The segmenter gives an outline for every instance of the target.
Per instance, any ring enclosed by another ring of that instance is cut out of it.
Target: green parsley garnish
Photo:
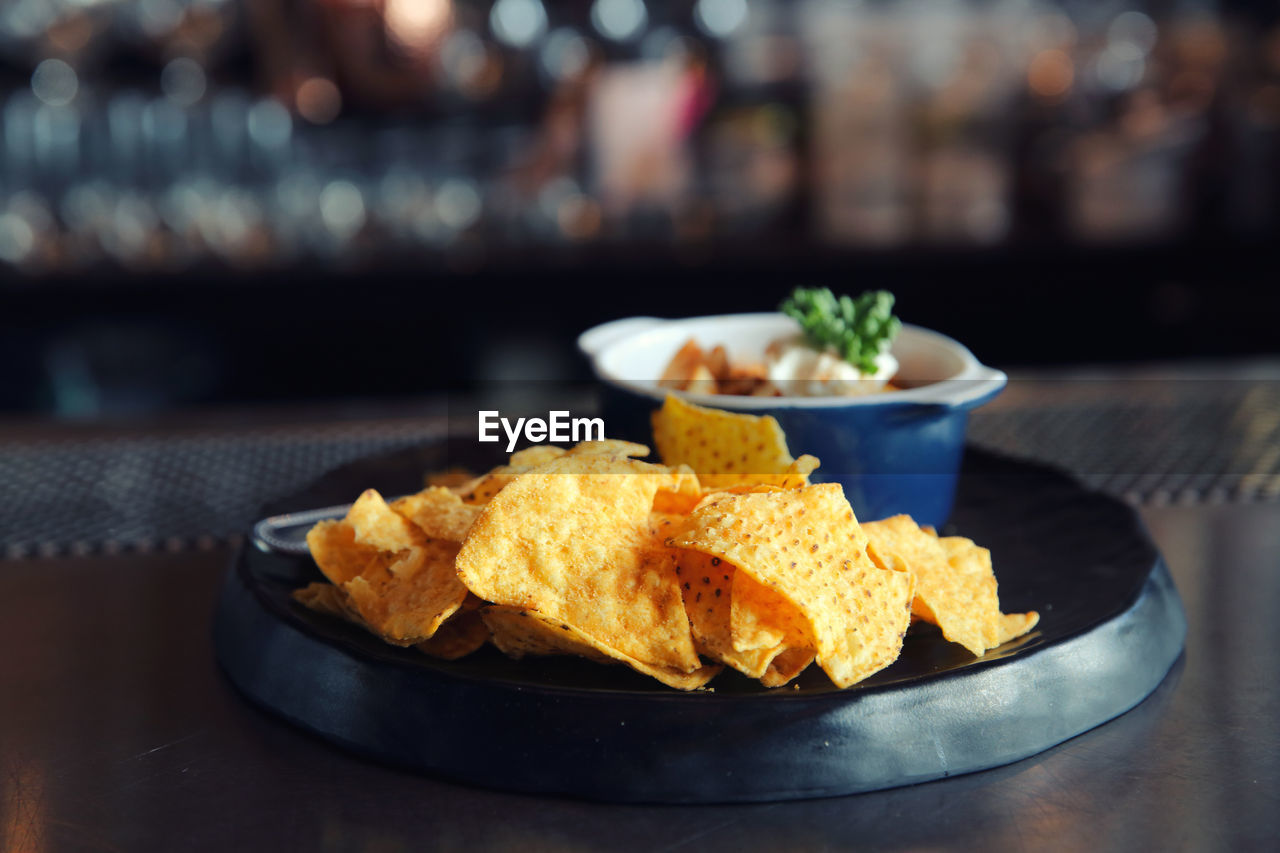
[[[798,288],[780,306],[781,311],[799,322],[808,341],[821,351],[832,347],[848,362],[864,373],[874,373],[876,369],[875,358],[888,349],[901,327],[901,321],[892,314],[894,296],[886,291],[867,291],[855,298],[844,295],[837,298],[828,288]]]

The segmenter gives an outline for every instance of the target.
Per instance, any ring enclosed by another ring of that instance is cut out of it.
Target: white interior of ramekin
[[[796,334],[800,329],[794,320],[777,312],[710,316],[671,320],[644,317],[628,318],[596,327],[580,335],[579,344],[601,379],[660,400],[669,392],[657,386],[657,379],[678,349],[691,338],[704,348],[724,345],[731,360],[762,362],[766,346],[775,339]],[[906,402],[961,404],[984,395],[1004,384],[1005,374],[981,364],[966,347],[951,338],[923,328],[904,324],[890,351],[899,362],[898,381],[910,387],[889,393],[852,397],[757,397],[680,393],[686,399],[731,409],[817,408],[856,405],[878,405]]]

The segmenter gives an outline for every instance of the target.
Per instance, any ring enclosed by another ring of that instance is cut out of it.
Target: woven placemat
[[[298,489],[325,471],[364,456],[404,449],[445,435],[444,418],[362,419],[333,424],[248,428],[238,426],[133,435],[27,438],[0,444],[0,558],[128,551],[211,549],[239,539],[269,499]],[[973,443],[1008,454],[1051,463],[1072,472],[1086,484],[1139,505],[1280,501],[1280,381],[1029,381],[1016,380],[997,402],[973,414],[969,436]]]
[[[238,540],[268,500],[301,488],[323,472],[362,457],[417,445],[445,435],[443,421],[349,423],[327,427],[283,427],[132,438],[124,437],[31,441],[6,444],[0,451],[0,505],[5,513],[0,525],[0,555],[8,558],[102,552],[207,549]]]
[[[1064,468],[1093,488],[1122,497],[1135,505],[1154,505],[1273,501],[1280,499],[1280,381],[1201,378],[1156,379],[1015,380],[997,402],[973,414],[968,438],[974,443],[1012,455],[1032,458]]]

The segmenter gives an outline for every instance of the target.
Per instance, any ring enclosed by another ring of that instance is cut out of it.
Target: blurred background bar
[[[128,415],[208,404],[419,395],[493,378],[582,378],[572,338],[590,324],[629,314],[674,315],[769,309],[796,283],[894,290],[904,319],[950,333],[1001,366],[1275,354],[1280,232],[1280,6],[1270,1],[800,0],[6,0],[0,13],[0,412],[83,416]]]

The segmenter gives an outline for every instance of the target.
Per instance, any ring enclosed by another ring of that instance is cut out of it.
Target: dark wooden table
[[[405,774],[354,758],[247,705],[218,671],[210,646],[210,618],[229,551],[7,561],[0,569],[0,850],[195,850],[276,849],[391,851],[426,849],[807,849],[873,846],[887,848],[1221,849],[1263,846],[1280,838],[1280,623],[1268,612],[1280,599],[1280,505],[1251,506],[1167,507],[1144,512],[1185,600],[1190,625],[1186,655],[1152,697],[1122,717],[1045,753],[1004,768],[899,790],[800,803],[699,807],[622,807],[490,792]]]

